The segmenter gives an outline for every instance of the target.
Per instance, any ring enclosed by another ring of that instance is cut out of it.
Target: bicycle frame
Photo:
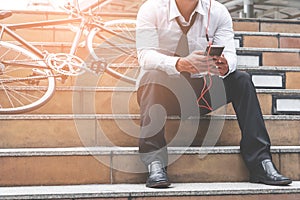
[[[40,58],[43,59],[45,55],[44,54],[41,50],[37,48],[28,42],[14,31],[15,30],[20,29],[24,29],[42,27],[57,25],[60,25],[72,23],[80,23],[79,28],[72,42],[72,45],[69,54],[71,55],[75,55],[76,50],[77,50],[80,39],[83,34],[83,33],[87,26],[93,26],[105,31],[109,33],[117,35],[115,32],[107,28],[96,22],[88,22],[86,21],[88,20],[83,17],[75,17],[77,18],[65,19],[51,20],[35,22],[30,22],[15,24],[0,24],[1,31],[0,34],[0,41],[2,38],[4,33],[7,34],[13,38],[22,45],[35,54]],[[119,37],[128,40],[128,38],[124,36],[120,35],[117,36]],[[129,40],[130,42],[134,42],[133,40]],[[119,50],[122,51],[121,47]],[[107,38],[102,37],[105,39]]]
[[[122,74],[127,72],[120,67],[120,73],[115,66],[122,64],[133,63],[136,65],[135,58],[135,54],[128,50],[127,43],[131,48],[136,39],[129,36],[132,36],[131,32],[136,32],[130,27],[135,26],[135,22],[128,20],[117,20],[109,22],[103,22],[96,17],[90,12],[87,13],[70,13],[71,18],[13,24],[0,24],[0,46],[3,50],[3,54],[0,57],[0,92],[5,96],[0,103],[0,113],[21,113],[33,110],[45,104],[52,96],[55,91],[55,80],[61,80],[63,83],[68,77],[81,75],[85,72],[90,72],[98,76],[105,71],[114,76],[122,78],[131,83],[135,83],[135,79]],[[77,28],[68,53],[56,53],[46,52],[42,49],[39,49],[16,32],[15,30],[30,29],[60,25],[67,25],[74,24]],[[86,61],[76,55],[82,36],[85,38],[89,53],[95,55],[94,47],[105,44],[112,47],[112,54],[102,50],[98,51],[96,57],[92,56]],[[108,56],[114,55],[107,58],[112,59],[108,65],[103,55]],[[9,36],[9,41],[3,40],[4,36]],[[110,38],[118,38],[111,42]],[[125,24],[123,27],[118,24]],[[98,38],[93,41],[94,37]],[[117,65],[109,65],[113,63]],[[16,41],[18,45],[14,44]]]
[[[3,34],[7,34],[10,36],[22,45],[32,52],[34,52],[38,57],[43,58],[44,58],[44,56],[43,52],[28,42],[14,31],[14,30],[21,29],[33,28],[40,27],[57,25],[80,22],[80,27],[79,31],[77,31],[76,35],[72,43],[72,48],[71,46],[70,54],[74,55],[74,54],[79,43],[79,39],[81,36],[85,27],[86,23],[84,18],[74,18],[72,19],[64,19],[45,21],[35,22],[31,22],[16,24],[0,24],[1,31],[0,36],[0,40],[1,38],[2,40]]]

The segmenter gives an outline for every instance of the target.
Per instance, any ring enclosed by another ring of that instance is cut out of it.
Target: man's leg
[[[232,102],[235,111],[237,116],[239,125],[242,133],[241,148],[241,153],[247,165],[250,169],[257,165],[261,161],[265,159],[271,159],[270,151],[270,147],[271,143],[266,129],[254,86],[252,82],[249,74],[240,71],[236,71],[224,79],[224,81],[227,91],[228,97]]]
[[[151,70],[145,74],[141,80],[137,95],[137,99],[140,106],[140,110],[141,122],[140,120],[141,130],[139,144],[139,149],[140,157],[142,161],[148,169],[149,175],[146,184],[147,187],[156,188],[161,188],[168,187],[170,184],[168,178],[166,169],[168,162],[167,144],[165,138],[165,122],[167,115],[167,109],[170,113],[173,109],[176,112],[178,105],[174,96],[168,89],[167,84],[169,78],[166,73],[156,70]]]
[[[151,175],[151,171],[153,169],[157,172],[157,161],[159,161],[164,169],[168,164],[167,144],[166,144],[164,127],[167,115],[179,115],[184,118],[189,116],[198,109],[196,102],[196,96],[194,93],[193,89],[183,75],[175,77],[167,75],[166,73],[158,70],[153,70],[146,72],[141,81],[138,91],[138,102],[140,106],[141,120],[141,131],[139,143],[140,158],[148,168],[150,173],[147,183],[148,187],[165,187],[167,179],[160,174],[164,173],[152,173],[156,176]]]
[[[173,109],[175,114],[178,106],[176,99],[172,93],[167,89],[163,82],[167,82],[168,77],[165,73],[160,71],[153,70],[146,73],[143,77],[141,81],[140,86],[137,93],[138,98],[138,102],[140,106],[141,122],[141,130],[139,144],[140,157],[143,162],[147,166],[152,162],[157,160],[161,161],[164,166],[167,166],[168,162],[168,159],[165,136],[164,137],[165,122],[167,114],[167,109],[170,113]]]
[[[139,144],[142,160],[146,165],[158,158],[162,161],[165,166],[168,164],[167,159],[166,143],[164,135],[164,127],[167,115],[177,115],[182,117],[180,118],[186,118],[192,115],[200,115],[196,99],[197,99],[194,89],[190,84],[190,80],[188,80],[182,75],[176,77],[167,75],[166,73],[158,70],[153,70],[146,72],[141,81],[137,94],[137,99],[140,106],[141,120],[141,129],[140,144]],[[200,86],[202,81],[197,81],[196,85]]]
[[[164,123],[167,115],[178,115],[182,118],[186,118],[190,116],[198,116],[207,114],[212,111],[205,108],[199,108],[199,105],[207,105],[204,101],[215,110],[227,103],[226,94],[223,80],[217,76],[212,76],[211,79],[207,76],[206,81],[202,78],[189,78],[188,74],[181,74],[178,78],[170,77],[164,72],[157,70],[151,70],[144,75],[141,81],[138,91],[138,102],[140,106],[141,120],[141,133],[139,143],[139,147],[142,161],[148,166],[153,161],[159,159],[166,167],[168,163],[166,143],[164,135]],[[202,93],[204,82],[207,86],[213,83],[209,89],[199,101],[196,100]]]
[[[224,79],[227,95],[229,99],[232,103],[237,116],[238,122],[241,130],[242,136],[240,144],[240,148],[242,156],[250,172],[250,177],[256,177],[254,182],[262,182],[268,184],[282,185],[289,184],[291,181],[278,173],[272,162],[270,150],[271,143],[265,125],[259,102],[257,98],[256,91],[249,74],[240,71],[236,71]]]

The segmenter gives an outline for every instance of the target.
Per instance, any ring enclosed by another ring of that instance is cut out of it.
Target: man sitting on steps
[[[273,164],[270,149],[270,140],[267,132],[255,89],[250,77],[247,73],[236,70],[237,57],[235,52],[234,37],[231,17],[225,6],[214,0],[148,0],[140,8],[137,18],[137,46],[139,63],[142,69],[138,85],[138,99],[141,115],[141,133],[139,143],[139,150],[142,160],[149,170],[149,177],[145,186],[155,188],[169,187],[170,183],[167,176],[167,167],[168,163],[167,146],[164,133],[164,125],[160,126],[158,122],[165,117],[161,115],[177,114],[183,117],[187,117],[198,113],[204,115],[230,102],[232,103],[237,116],[242,135],[240,146],[241,155],[250,173],[250,182],[274,185],[289,185],[293,180],[281,175]],[[226,46],[221,56],[208,57],[203,54],[208,44]],[[202,89],[207,86],[208,93]],[[206,73],[211,65],[210,73]],[[166,112],[161,111],[162,106]],[[196,102],[199,96],[200,101]]]

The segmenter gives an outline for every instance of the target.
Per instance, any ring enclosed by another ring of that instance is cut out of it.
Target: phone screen
[[[207,46],[205,53],[205,55],[207,55],[209,50],[209,56],[221,56],[224,49],[224,46],[214,45],[209,46],[211,47]]]

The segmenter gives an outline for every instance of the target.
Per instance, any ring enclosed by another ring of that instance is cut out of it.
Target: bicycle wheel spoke
[[[8,101],[9,101],[9,105],[11,105],[11,107],[15,108],[13,107],[15,107],[13,101],[11,99],[9,94],[5,88],[3,84],[1,84],[2,87],[4,91]],[[1,107],[2,109],[4,105],[2,105],[3,103],[2,101]]]
[[[134,84],[139,74],[140,69],[138,65],[136,50],[135,41],[135,20],[115,20],[106,23],[104,28],[100,27],[93,29],[90,34],[88,38],[88,47],[92,57],[96,60],[103,58],[107,63],[107,72],[116,77],[126,81]]]
[[[40,99],[44,92],[40,89],[36,90],[33,88],[32,87],[30,88],[29,89],[23,86],[19,86],[17,87],[15,86],[11,87],[6,85],[5,87],[2,82],[2,89],[5,93],[10,105],[13,107],[19,106],[23,106],[29,103],[31,103],[36,101],[39,99]],[[29,93],[31,92],[32,90],[34,94]]]
[[[10,100],[11,106],[15,108],[16,106],[14,105],[19,105],[24,106],[24,102],[23,104],[21,100],[19,100],[15,95],[14,96],[10,90],[6,90],[6,93]],[[14,102],[16,103],[13,103]]]
[[[39,99],[41,94],[42,94],[40,91],[40,95],[36,96],[38,95],[32,95],[28,93],[20,92],[16,90],[12,89],[6,89],[11,93],[9,93],[19,105],[25,105],[25,103],[22,103],[25,102],[30,102],[30,103],[35,101]],[[24,100],[22,101],[20,99]]]
[[[4,57],[9,53],[9,49],[7,49],[3,52],[2,53],[0,58],[1,58],[2,61]]]
[[[44,104],[53,94],[55,87],[55,77],[47,70],[43,61],[30,52],[15,45],[0,41],[0,62],[1,66],[0,77],[0,85],[1,83],[0,92],[0,113],[20,113],[32,110]]]

